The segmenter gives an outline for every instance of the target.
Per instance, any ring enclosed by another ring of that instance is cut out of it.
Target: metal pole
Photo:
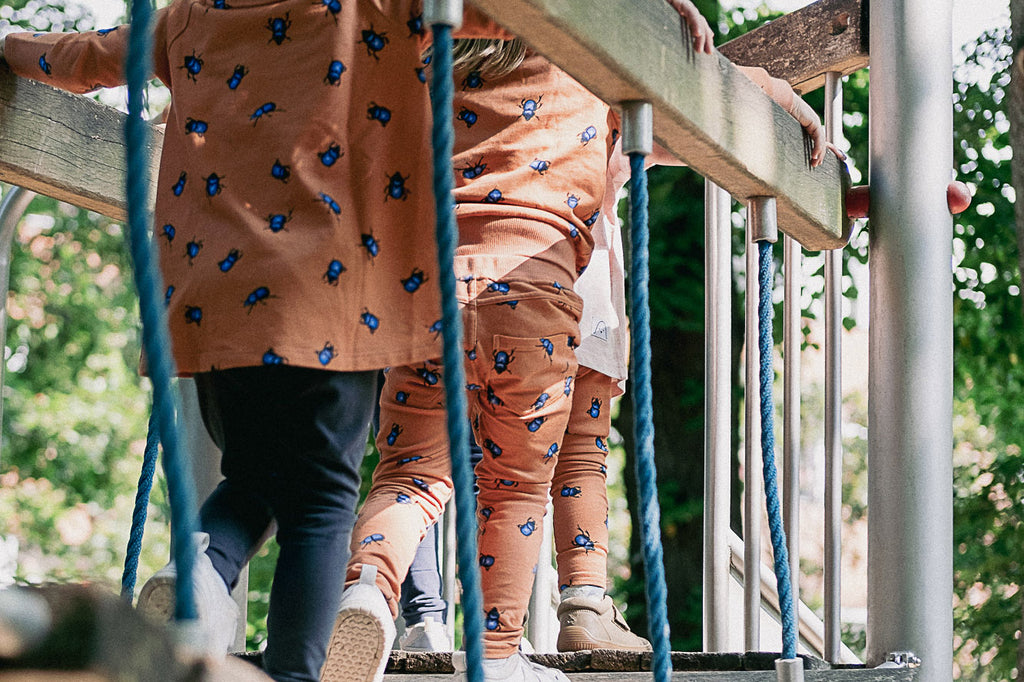
[[[760,415],[758,333],[758,250],[753,239],[754,229],[751,207],[748,203],[745,245],[746,257],[745,326],[744,349],[745,364],[744,471],[744,507],[743,530],[744,553],[744,650],[755,651],[760,649],[760,563],[763,485],[761,478]]]
[[[442,571],[443,583],[443,594],[446,604],[446,617],[445,630],[451,642],[455,643],[455,605],[458,594],[457,577],[458,579],[456,545],[457,531],[455,519],[456,510],[454,504],[449,504],[442,516],[443,539],[441,543],[443,550],[440,561],[443,567]]]
[[[801,266],[801,245],[786,234],[783,239],[784,294],[783,325],[783,354],[784,364],[783,381],[783,515],[791,577],[794,613],[799,602],[799,526],[801,435],[801,368],[802,318],[801,289],[802,285]]]
[[[952,680],[952,358],[952,221],[945,198],[952,165],[952,114],[951,1],[896,0],[872,4],[870,22],[871,81],[870,86],[870,238],[869,475],[869,515],[867,664],[878,665],[891,651],[913,651],[922,662],[917,679],[923,682]]]
[[[730,552],[728,541],[730,520],[731,440],[731,196],[711,181],[705,180],[705,443],[703,591],[703,649],[708,652],[727,651],[728,624],[728,593],[730,574]]]
[[[839,249],[825,252],[825,374],[824,378],[825,507],[823,587],[825,645],[823,655],[826,660],[835,663],[839,662],[841,643],[841,588],[842,456],[841,415],[842,401],[841,367],[842,279],[842,253]],[[839,73],[828,72],[825,83],[825,118],[826,140],[836,143],[842,138],[842,84]]]
[[[181,398],[181,421],[185,436],[197,501],[201,504],[214,490],[223,478],[220,471],[221,452],[213,442],[202,420],[197,391],[194,379],[181,377],[177,380]],[[249,566],[247,562],[239,574],[237,584],[230,594],[240,609],[232,651],[244,651],[246,644],[246,631],[249,577]]]
[[[0,284],[3,295],[0,299],[0,341],[5,347],[6,341],[7,311],[6,304],[9,287],[12,246],[13,238],[18,224],[32,199],[36,196],[36,193],[20,187],[12,187],[0,204]],[[6,362],[0,357],[0,389],[4,384],[4,370]],[[0,424],[2,424],[2,399],[0,399]]]

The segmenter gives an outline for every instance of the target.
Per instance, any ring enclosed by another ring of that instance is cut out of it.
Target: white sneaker
[[[543,666],[531,661],[519,650],[510,657],[502,659],[483,659],[483,666],[484,677],[487,682],[569,682],[567,676],[560,670]],[[468,678],[466,656],[465,651],[453,652],[452,662],[456,672],[455,677],[456,682],[465,682]]]
[[[232,649],[235,639],[239,614],[238,606],[231,596],[222,578],[213,566],[205,551],[209,544],[209,534],[197,532],[192,535],[196,548],[196,558],[193,570],[193,586],[199,625],[206,648],[211,654],[224,655]],[[137,606],[139,611],[156,622],[166,623],[173,619],[175,604],[176,567],[172,560],[151,577],[142,587]]]
[[[404,651],[411,652],[443,652],[452,651],[453,647],[443,624],[431,616],[425,616],[424,620],[407,628],[399,639],[399,648]]]
[[[333,632],[330,639],[325,662],[321,672],[321,682],[382,682],[391,645],[395,638],[396,630],[393,617],[383,594],[376,584],[377,566],[364,564],[361,569],[359,582],[346,589],[342,596]]]

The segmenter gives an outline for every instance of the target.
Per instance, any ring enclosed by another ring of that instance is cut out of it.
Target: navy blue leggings
[[[243,567],[271,521],[277,521],[280,551],[271,591],[268,620],[268,643],[263,659],[266,672],[278,682],[317,682],[339,602],[359,493],[359,473],[376,398],[377,372],[336,372],[285,366],[264,366],[198,373],[195,377],[204,424],[223,454],[221,470],[225,478],[201,507],[200,528],[210,534],[209,557],[227,584],[234,586]]]

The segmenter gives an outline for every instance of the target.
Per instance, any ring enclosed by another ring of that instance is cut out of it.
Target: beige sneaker
[[[615,606],[611,598],[607,595],[600,601],[579,597],[569,598],[559,604],[557,611],[560,627],[556,644],[558,652],[565,652],[598,649],[607,649],[641,651],[652,651],[651,644],[645,639],[631,632],[622,615]]]

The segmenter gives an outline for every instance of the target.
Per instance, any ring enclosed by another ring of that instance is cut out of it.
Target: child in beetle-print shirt
[[[264,667],[277,680],[317,680],[342,586],[329,569],[345,563],[358,494],[361,461],[380,367],[423,361],[439,354],[435,325],[439,319],[429,138],[429,105],[421,55],[426,43],[418,0],[228,0],[178,0],[155,14],[152,67],[172,93],[157,182],[154,237],[163,276],[174,356],[180,374],[195,376],[205,425],[223,453],[223,481],[202,507],[195,578],[200,618],[216,651],[224,652],[235,637],[236,613],[227,592],[270,521],[277,521],[280,553],[271,596]],[[123,84],[128,26],[76,34],[11,33],[4,42],[4,55],[13,72],[78,93]],[[172,611],[174,570],[169,565],[143,587],[139,606],[167,618]],[[467,11],[466,33],[504,36],[498,28]]]

